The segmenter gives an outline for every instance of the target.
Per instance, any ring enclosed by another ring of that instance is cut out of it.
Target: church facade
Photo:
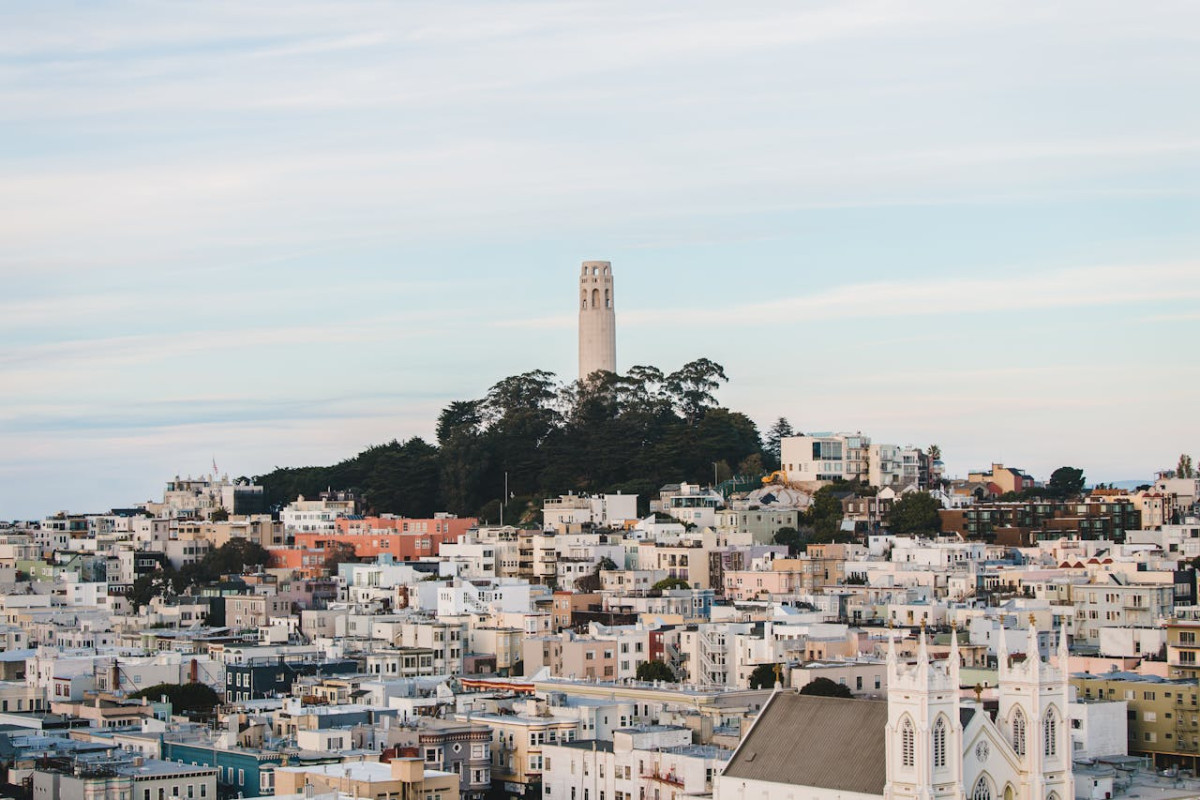
[[[985,709],[979,698],[963,701],[960,689],[960,661],[955,640],[945,661],[930,661],[923,630],[915,663],[900,663],[890,643],[888,655],[889,692],[887,702],[808,697],[777,690],[737,749],[716,785],[716,800],[1024,800],[1075,800],[1068,710],[1069,684],[1066,671],[1039,657],[1036,632],[1031,625],[1026,659],[1016,662],[1002,649],[999,655],[998,707]],[[1058,665],[1068,664],[1065,633],[1059,641]]]

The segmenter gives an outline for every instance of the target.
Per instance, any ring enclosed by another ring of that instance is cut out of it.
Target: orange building
[[[289,569],[299,576],[306,578],[316,578],[323,577],[327,571],[325,567],[326,554],[324,550],[293,547],[274,547],[268,549],[268,566],[273,569]]]
[[[295,533],[295,548],[302,550],[325,550],[333,543],[345,543],[354,547],[355,555],[360,558],[374,558],[383,553],[391,554],[397,561],[410,561],[437,556],[442,542],[453,542],[477,524],[476,518],[439,517],[431,519],[419,519],[367,517],[363,518],[341,518],[336,521],[338,532]]]

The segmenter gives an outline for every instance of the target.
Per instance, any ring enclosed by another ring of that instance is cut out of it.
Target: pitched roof
[[[886,779],[885,729],[888,719],[887,702],[800,695],[792,692],[777,692],[771,699],[723,772],[726,777],[823,788],[883,796]]]

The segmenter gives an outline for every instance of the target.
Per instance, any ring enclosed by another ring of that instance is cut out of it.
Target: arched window
[[[1047,800],[1059,800],[1059,795],[1055,792],[1051,791],[1047,796]]]
[[[584,290],[581,297],[581,308],[586,309],[587,307],[587,294]]]
[[[946,749],[947,729],[945,717],[939,717],[935,725],[933,733],[933,755],[935,768],[944,768],[946,765]]]
[[[592,296],[592,308],[599,308],[599,298],[600,297],[598,289],[593,289]]]
[[[906,718],[902,725],[901,737],[902,747],[902,765],[905,767],[913,767],[915,764],[914,743],[915,739],[915,731],[912,723],[910,719]]]
[[[1012,746],[1017,755],[1021,756],[1025,755],[1026,749],[1026,722],[1025,717],[1021,709],[1017,708],[1014,713],[1012,720],[1011,730],[1012,738]]]
[[[1058,725],[1056,711],[1052,708],[1048,713],[1043,724],[1044,732],[1044,755],[1047,757],[1053,757],[1057,756],[1057,737]]]
[[[612,307],[610,294],[610,290],[606,289],[604,293],[605,299],[605,308],[610,308]]]
[[[971,800],[992,800],[993,796],[991,785],[986,776],[980,776],[975,785],[971,796]]]

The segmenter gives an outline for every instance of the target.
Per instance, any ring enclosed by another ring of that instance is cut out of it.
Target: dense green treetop
[[[940,510],[942,505],[937,499],[925,492],[914,492],[902,496],[893,505],[888,515],[889,530],[894,533],[909,534],[928,534],[940,532],[941,528]]]
[[[668,374],[653,366],[634,366],[622,375],[600,372],[587,381],[560,384],[552,373],[536,370],[500,380],[482,398],[451,402],[436,421],[436,445],[415,437],[371,447],[354,457],[327,467],[278,468],[256,478],[273,507],[279,508],[301,495],[312,497],[327,489],[360,491],[365,498],[368,513],[391,513],[420,518],[439,510],[498,521],[500,501],[506,501],[506,522],[513,523],[538,509],[541,498],[569,492],[621,492],[639,494],[644,504],[663,484],[710,479],[715,464],[761,467],[771,456],[765,453],[756,425],[747,415],[719,406],[714,393],[728,379],[722,365],[700,358]]]

